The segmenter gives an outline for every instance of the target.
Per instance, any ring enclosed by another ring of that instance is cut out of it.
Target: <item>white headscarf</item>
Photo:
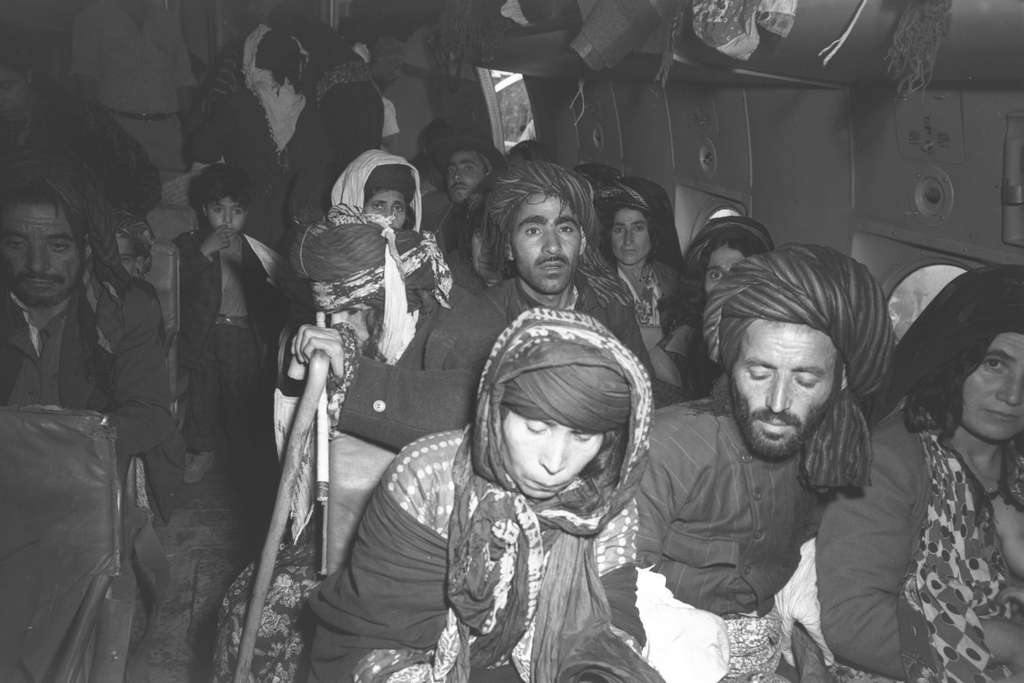
[[[411,203],[415,218],[414,230],[420,233],[422,212],[421,191],[419,174],[415,167],[404,158],[375,149],[371,149],[364,152],[351,162],[337,179],[331,191],[331,206],[342,204],[363,210],[365,185],[371,173],[376,167],[384,165],[400,165],[408,167],[413,178],[415,191]]]
[[[268,26],[261,24],[249,34],[245,41],[243,53],[243,73],[247,87],[258,97],[265,111],[270,133],[278,153],[282,153],[294,134],[298,118],[305,106],[305,97],[301,93],[297,93],[293,83],[278,84],[269,70],[259,68],[255,66],[257,48],[264,36],[271,30]],[[308,53],[297,39],[293,37],[301,53],[308,57]]]

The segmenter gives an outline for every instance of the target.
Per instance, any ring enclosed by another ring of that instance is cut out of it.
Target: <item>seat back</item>
[[[172,412],[177,415],[178,401],[183,389],[178,380],[178,335],[181,323],[180,309],[179,253],[176,246],[170,242],[159,239],[152,247],[152,265],[145,279],[153,285],[160,303],[164,321],[170,385],[172,400]]]
[[[104,658],[93,651],[101,607],[113,579],[121,572],[123,558],[121,505],[114,432],[105,416],[94,412],[35,407],[19,408],[0,407],[0,431],[4,436],[0,452],[0,545],[0,604],[4,605],[4,618],[0,620],[0,680],[17,680],[13,670],[27,671],[33,680],[90,680],[90,668]]]
[[[396,456],[394,452],[347,434],[342,434],[330,441],[330,482],[326,515],[326,532],[327,536],[325,565],[328,575],[337,570],[346,559],[355,537],[359,522],[372,494],[384,472]]]

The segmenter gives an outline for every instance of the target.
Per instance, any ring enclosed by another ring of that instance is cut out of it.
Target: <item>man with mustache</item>
[[[435,224],[424,223],[425,229],[436,233],[439,246],[452,268],[456,284],[476,292],[481,291],[492,274],[488,270],[473,267],[474,242],[479,250],[479,228],[485,217],[486,192],[489,182],[484,181],[494,173],[504,170],[506,163],[501,153],[487,140],[474,134],[451,132],[433,143],[429,150],[435,167],[445,174],[445,186],[449,204]]]
[[[54,405],[71,409],[87,409],[108,413],[117,432],[118,461],[125,473],[130,455],[148,452],[174,433],[159,304],[149,289],[134,281],[121,265],[109,210],[83,169],[66,159],[24,153],[5,159],[0,166],[0,405]]]
[[[469,421],[473,396],[487,355],[502,330],[526,309],[539,306],[578,310],[599,320],[649,367],[649,361],[631,306],[615,298],[599,295],[593,284],[601,274],[580,275],[578,265],[596,226],[591,188],[580,175],[549,162],[527,162],[498,175],[487,201],[489,247],[512,262],[516,275],[472,297],[453,292],[453,305],[432,321],[421,322],[411,343],[393,366],[365,357],[346,357],[337,331],[307,325],[300,328],[293,342],[293,352],[300,361],[306,361],[318,349],[328,353],[337,376],[346,363],[359,363],[337,422],[340,430],[396,448],[437,430],[460,428]]]
[[[161,512],[167,514],[174,499],[169,485],[181,479],[183,449],[177,449],[175,426],[170,413],[169,378],[162,340],[163,323],[158,301],[146,284],[131,277],[121,264],[110,211],[88,173],[69,159],[22,152],[0,161],[0,406],[43,405],[105,413],[116,432],[115,448],[120,482],[128,481],[131,455],[145,456],[147,477]],[[26,680],[44,677],[40,669],[60,650],[80,604],[85,604],[88,582],[76,579],[52,592],[45,577],[78,577],[62,569],[56,575],[37,565],[38,556],[24,549],[54,544],[53,521],[64,519],[60,499],[45,508],[12,510],[9,504],[0,514],[17,520],[0,550],[7,576],[20,579],[3,585],[4,618],[0,636],[0,680]],[[124,555],[134,566],[123,575],[134,584],[134,576],[153,577],[169,571],[149,524],[149,515],[139,508],[134,496],[124,495],[118,503]],[[61,540],[74,539],[87,547],[95,529],[65,525]],[[149,586],[159,592],[159,580]],[[52,449],[68,445],[49,443]],[[17,666],[25,676],[11,672]],[[53,476],[74,476],[56,471]]]
[[[655,414],[650,463],[638,499],[640,522],[638,557],[666,577],[667,587],[678,600],[723,617],[731,648],[729,676],[769,675],[777,668],[795,616],[824,647],[813,584],[797,610],[788,598],[775,599],[794,575],[804,555],[812,562],[814,546],[800,547],[814,535],[817,491],[865,483],[872,455],[865,408],[885,382],[894,341],[883,292],[863,265],[829,248],[809,245],[789,245],[739,262],[711,293],[704,315],[704,333],[712,359],[721,363],[727,375],[706,401],[670,407]]]

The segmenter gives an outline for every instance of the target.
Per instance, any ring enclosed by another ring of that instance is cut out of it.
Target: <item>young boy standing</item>
[[[187,483],[199,482],[211,465],[219,444],[224,446],[230,479],[258,503],[258,509],[272,505],[277,465],[272,430],[273,359],[278,335],[284,323],[287,301],[274,284],[276,255],[264,244],[243,234],[252,195],[249,178],[243,170],[222,164],[208,166],[193,182],[192,195],[200,213],[200,229],[174,239],[180,253],[181,306],[182,314],[180,362],[190,372],[184,435],[189,450],[184,477]]]

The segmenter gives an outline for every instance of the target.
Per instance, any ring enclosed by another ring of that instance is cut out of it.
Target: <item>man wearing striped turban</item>
[[[729,381],[706,402],[669,408],[657,415],[651,441],[651,461],[640,495],[640,556],[667,577],[667,584],[677,599],[724,617],[731,644],[730,677],[772,672],[779,663],[782,643],[797,618],[822,646],[816,598],[794,605],[794,574],[813,560],[813,544],[800,548],[810,537],[816,493],[822,489],[866,484],[872,451],[867,421],[871,401],[886,381],[894,340],[883,292],[863,265],[829,248],[809,245],[789,245],[739,262],[710,295],[704,317],[704,333],[711,357],[723,365]]]
[[[347,354],[333,331],[303,325],[292,346],[299,361],[308,359],[315,350],[324,350],[331,358],[336,372],[353,361],[359,364],[340,415],[339,430],[397,448],[434,431],[462,427],[470,420],[473,393],[490,349],[502,330],[523,311],[536,307],[575,310],[590,315],[603,324],[649,367],[649,360],[630,304],[610,298],[604,299],[595,291],[594,278],[578,276],[578,266],[594,224],[592,192],[581,176],[549,162],[530,162],[513,167],[497,178],[488,200],[489,225],[496,230],[489,243],[515,265],[516,276],[477,295],[454,300],[452,308],[431,321],[421,323],[410,346],[418,355],[408,352],[393,366],[374,359]]]

